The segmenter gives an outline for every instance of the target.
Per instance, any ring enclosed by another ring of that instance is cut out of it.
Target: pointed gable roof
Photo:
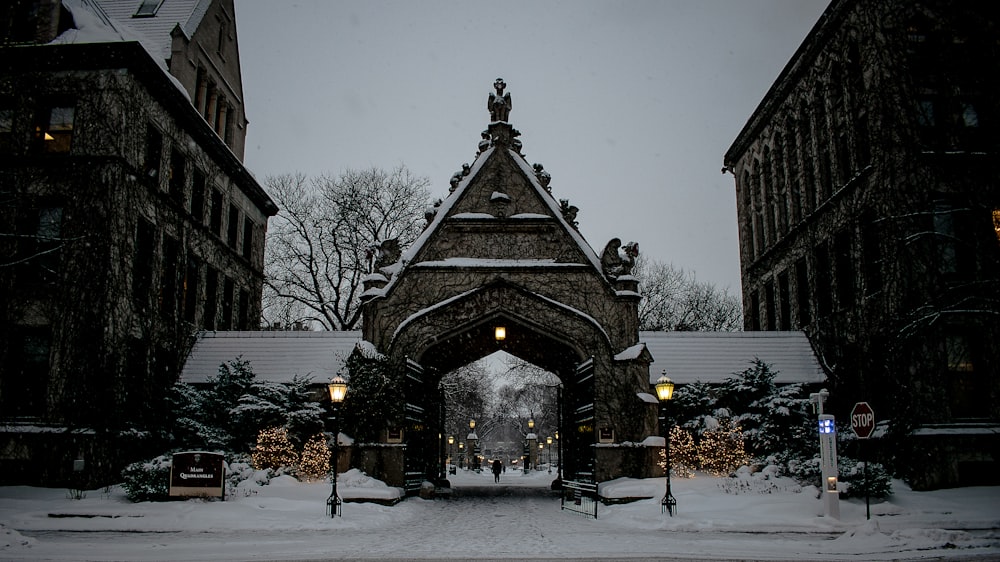
[[[387,273],[394,273],[386,287],[368,292],[370,296],[389,293],[399,277],[399,267],[486,267],[505,268],[528,267],[587,267],[604,279],[600,257],[564,215],[560,204],[539,180],[539,175],[519,151],[520,142],[515,139],[520,133],[505,121],[493,121],[484,133],[477,158],[467,170],[456,174],[451,193],[441,202],[427,227],[409,248],[402,253],[400,263],[383,270]],[[510,226],[551,223],[555,225],[556,236],[563,236],[564,247],[575,249],[576,257],[563,253],[558,257],[542,255],[500,259],[474,256],[440,255],[436,253],[435,242],[447,226],[475,223],[487,226],[494,221]],[[505,172],[508,181],[500,182],[491,176]],[[518,193],[507,193],[513,184]],[[515,208],[516,212],[506,212],[507,207]],[[509,181],[514,173],[517,181]]]

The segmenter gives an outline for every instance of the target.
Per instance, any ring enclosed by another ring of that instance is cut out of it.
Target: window
[[[210,266],[207,269],[205,286],[206,296],[203,319],[203,325],[206,330],[216,330],[216,325],[218,290],[218,271]]]
[[[133,301],[139,310],[145,310],[148,300],[152,282],[153,268],[152,260],[154,252],[155,229],[152,223],[140,217],[137,224],[136,233],[135,253],[133,257],[132,284]]]
[[[979,116],[974,106],[971,102],[960,102],[961,118],[961,122],[963,126],[972,128],[979,127]]]
[[[255,224],[249,217],[245,217],[243,227],[243,240],[242,253],[243,257],[249,260],[252,260],[253,254],[253,244]]]
[[[63,209],[59,207],[44,207],[33,209],[25,209],[19,217],[16,229],[18,234],[17,258],[15,261],[18,265],[16,278],[19,289],[30,290],[55,282],[59,271]]]
[[[178,240],[170,236],[164,235],[161,268],[160,305],[161,314],[166,318],[173,318],[177,308],[177,289],[179,250]]]
[[[761,331],[760,306],[759,291],[755,291],[751,294],[750,315],[750,327],[751,331]]]
[[[809,292],[809,285],[807,264],[805,258],[800,258],[796,263],[795,267],[798,323],[799,328],[804,327],[811,323],[811,314]]]
[[[7,359],[3,368],[3,378],[0,385],[0,407],[6,417],[36,417],[45,415],[47,390],[49,377],[51,345],[51,335],[48,327],[33,327],[21,326],[12,330]]]
[[[12,109],[0,108],[0,152],[10,152],[13,148],[13,127],[14,113]]]
[[[192,184],[191,205],[190,210],[191,214],[195,221],[199,225],[204,223],[204,215],[206,178],[204,173],[196,168],[193,170]]]
[[[977,372],[975,339],[963,334],[950,333],[946,335],[943,342],[950,389],[950,404],[952,416],[956,418],[980,418],[989,416],[989,404],[990,388],[984,372]]]
[[[836,286],[839,307],[843,309],[855,307],[855,271],[852,250],[852,239],[851,232],[847,230],[842,230],[835,235],[834,241]]]
[[[74,107],[70,105],[42,107],[36,115],[34,149],[39,152],[50,153],[68,153],[71,147],[74,127]]]
[[[238,237],[238,230],[240,225],[239,216],[240,215],[239,210],[232,202],[229,206],[227,232],[227,244],[235,250],[236,248]]]
[[[196,258],[189,257],[187,261],[185,275],[183,282],[183,305],[184,307],[183,316],[186,321],[192,324],[195,322],[199,285],[199,274],[200,264]]]
[[[137,10],[132,16],[137,18],[141,17],[151,17],[155,16],[163,0],[141,0]]]
[[[213,189],[211,197],[210,224],[210,230],[216,235],[221,236],[222,220],[222,215],[223,195],[221,191],[217,189]]]
[[[958,263],[956,247],[955,227],[951,208],[945,203],[938,203],[935,207],[933,218],[933,229],[936,235],[939,263],[939,272],[947,274],[952,274],[958,272]]]
[[[882,290],[883,282],[881,269],[882,261],[881,246],[879,236],[878,222],[872,217],[868,217],[862,228],[862,244],[864,271],[864,295],[872,295]]]
[[[831,279],[828,273],[831,269],[829,251],[825,243],[821,243],[815,250],[815,271],[823,273],[815,276],[816,288],[815,294],[817,299],[817,314],[819,318],[827,317],[832,311]]]
[[[782,271],[778,276],[779,329],[787,331],[791,329],[791,319],[790,294],[789,279],[787,271]]]
[[[155,181],[159,177],[162,157],[163,138],[159,130],[153,124],[147,124],[144,166],[144,171],[145,176]]]
[[[185,167],[186,165],[186,159],[183,153],[176,149],[172,149],[171,154],[168,183],[170,195],[177,201],[183,201],[184,197],[184,190],[186,179]]]
[[[222,320],[221,325],[222,329],[228,330],[233,328],[233,320],[234,290],[235,288],[233,279],[227,276],[224,281],[223,290]]]
[[[248,291],[244,289],[240,289],[239,293],[238,308],[238,324],[237,329],[242,330],[249,330],[249,311],[249,295]]]
[[[773,281],[768,281],[765,285],[764,289],[765,297],[765,308],[764,312],[766,325],[762,327],[766,330],[776,330],[777,326],[775,316],[775,294]]]

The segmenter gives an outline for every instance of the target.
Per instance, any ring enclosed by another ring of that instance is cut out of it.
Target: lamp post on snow
[[[333,409],[333,413],[331,417],[334,443],[333,447],[332,490],[331,494],[327,501],[327,509],[328,513],[331,517],[342,516],[341,510],[342,502],[338,495],[337,486],[337,480],[339,453],[339,408],[345,399],[348,386],[345,380],[338,373],[328,384],[328,389]]]
[[[546,439],[546,443],[548,446],[548,471],[551,475],[552,470],[551,463],[551,448],[553,439],[550,435]]]
[[[667,422],[667,404],[673,397],[674,385],[666,375],[666,370],[664,370],[662,375],[658,380],[655,386],[657,397],[660,402],[660,417],[665,439],[666,475],[666,486],[665,495],[661,501],[661,512],[667,512],[671,517],[676,507],[676,501],[671,492],[671,485],[670,474],[671,470],[670,447],[670,429]]]

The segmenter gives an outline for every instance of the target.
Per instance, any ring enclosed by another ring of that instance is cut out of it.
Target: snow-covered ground
[[[455,494],[451,499],[425,500],[413,497],[393,507],[364,503],[345,503],[341,519],[324,515],[329,483],[299,483],[285,476],[274,480],[268,486],[248,486],[224,501],[196,500],[131,504],[118,489],[89,491],[83,500],[70,499],[66,490],[25,487],[0,487],[0,560],[215,560],[426,559],[544,559],[676,558],[707,560],[894,560],[907,559],[1000,560],[1000,487],[964,488],[913,493],[901,482],[894,482],[894,494],[888,501],[871,503],[872,520],[866,521],[864,500],[842,500],[840,521],[820,516],[822,505],[814,489],[800,489],[788,480],[754,481],[737,494],[726,480],[704,476],[671,481],[679,512],[671,518],[660,511],[664,479],[624,480],[605,485],[601,492],[610,497],[645,495],[654,498],[611,507],[600,504],[598,520],[561,510],[558,497],[547,490],[552,473],[507,471],[496,485],[491,474],[462,471],[451,478]],[[346,487],[344,497],[358,491]]]

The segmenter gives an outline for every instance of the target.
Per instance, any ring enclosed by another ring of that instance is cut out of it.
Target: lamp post
[[[535,422],[533,418],[533,412],[527,422],[528,433],[526,435],[526,449],[527,457],[524,469],[524,474],[528,474],[533,466],[537,463],[533,462],[534,450],[534,445],[537,437],[534,433]]]
[[[451,470],[452,460],[452,455],[454,440],[454,436],[449,434],[448,439],[448,458],[447,463],[448,465],[447,469],[449,473]]]
[[[555,439],[557,443],[558,450],[557,451],[557,479],[561,484],[562,478],[562,447],[558,429],[555,433]]]
[[[546,443],[548,446],[548,471],[551,475],[552,470],[551,469],[551,448],[553,439],[550,435],[546,439]]]
[[[667,404],[673,397],[674,385],[666,375],[665,369],[662,376],[657,381],[655,386],[657,397],[660,402],[660,417],[663,428],[662,430],[665,438],[666,482],[666,486],[665,495],[661,501],[661,512],[667,512],[671,517],[676,507],[676,501],[671,492],[671,485],[670,474],[671,470],[670,447],[670,429],[668,425],[667,414],[666,410]]]
[[[328,389],[333,409],[333,413],[331,417],[334,444],[333,445],[332,489],[331,494],[327,501],[327,512],[331,517],[342,516],[341,510],[342,502],[338,495],[337,486],[337,480],[339,453],[339,408],[346,396],[348,386],[345,380],[338,374],[328,384]]]
[[[458,445],[459,451],[459,469],[463,468],[464,447],[464,443],[460,441]]]
[[[469,468],[475,470],[479,468],[478,453],[478,436],[475,432],[476,420],[471,418],[469,424],[470,432],[467,438],[469,442],[468,453],[470,455]]]

